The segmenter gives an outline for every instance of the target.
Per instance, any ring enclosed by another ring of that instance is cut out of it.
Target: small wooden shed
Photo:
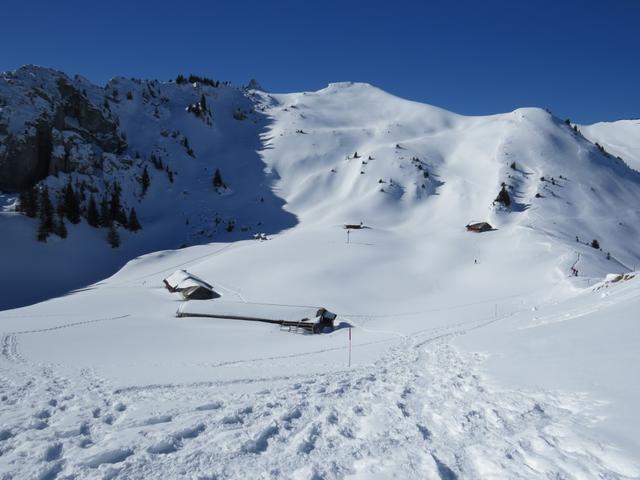
[[[474,222],[476,223],[471,223],[467,225],[466,226],[467,231],[478,233],[480,233],[495,230],[494,227],[487,222]]]

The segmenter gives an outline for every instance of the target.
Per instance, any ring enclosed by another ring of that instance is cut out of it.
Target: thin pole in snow
[[[345,243],[349,244],[350,242],[350,231],[351,230],[347,229],[347,242]]]
[[[351,332],[352,328],[350,327],[349,326],[348,331],[349,348],[348,353],[348,365],[349,369],[351,365],[351,354],[352,338],[352,334]]]

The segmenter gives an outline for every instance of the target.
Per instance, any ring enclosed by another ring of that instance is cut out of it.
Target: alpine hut
[[[163,280],[163,282],[168,290],[172,293],[179,292],[185,300],[205,300],[219,297],[220,295],[216,293],[210,284],[198,277],[184,270],[178,270]]]
[[[466,226],[467,231],[478,233],[480,233],[494,230],[494,229],[489,223],[485,222],[477,222],[475,223],[471,223],[467,225]]]

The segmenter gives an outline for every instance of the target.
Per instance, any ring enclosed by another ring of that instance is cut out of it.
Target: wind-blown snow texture
[[[229,115],[227,136],[210,142],[227,155],[218,165],[198,155],[192,175],[180,173],[191,200],[179,203],[159,181],[144,215],[139,247],[157,248],[154,235],[178,239],[185,231],[165,209],[199,209],[220,199],[206,176],[201,190],[197,182],[204,167],[230,171],[230,211],[261,222],[269,241],[215,238],[213,243],[140,255],[108,279],[66,296],[0,314],[0,471],[8,478],[428,478],[639,478],[638,405],[640,398],[636,377],[640,280],[632,272],[639,259],[640,175],[625,163],[601,153],[591,142],[542,109],[524,109],[489,117],[463,117],[432,107],[399,99],[368,85],[343,83],[315,92],[275,95],[257,91],[235,92],[257,119],[254,127]],[[267,324],[204,318],[174,318],[180,298],[162,288],[161,279],[182,267],[210,282],[226,301],[324,306],[338,313],[341,326],[352,325],[353,345],[349,367],[347,328],[321,335],[292,335]],[[23,251],[72,248],[73,235],[87,243],[82,224],[66,241],[41,246],[22,238]],[[263,188],[271,206],[266,213],[248,203],[254,188]],[[244,179],[232,153],[244,148],[253,173]],[[464,231],[469,221],[488,221],[498,230],[477,234]],[[492,205],[503,181],[509,188],[511,208]],[[192,134],[195,151],[205,151],[209,136]],[[348,244],[343,224],[362,222],[369,228],[351,231]],[[248,129],[245,146],[233,145],[244,128]],[[29,222],[6,213],[3,222]],[[119,261],[136,251],[113,253]],[[608,272],[628,275],[603,280]],[[187,95],[190,86],[172,86]],[[597,238],[602,250],[589,246]]]

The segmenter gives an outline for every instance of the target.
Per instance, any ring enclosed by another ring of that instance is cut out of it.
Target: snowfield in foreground
[[[265,171],[262,187],[276,194],[269,212],[282,200],[287,217],[298,222],[261,241],[218,242],[138,256],[111,277],[71,293],[30,306],[0,312],[0,479],[122,478],[267,479],[417,478],[422,479],[628,479],[640,477],[639,348],[640,277],[634,272],[640,261],[640,174],[624,162],[602,152],[580,134],[541,109],[525,109],[489,117],[462,117],[430,106],[407,102],[363,84],[334,84],[318,92],[281,95],[251,92],[252,103],[269,119],[267,131],[258,130]],[[338,314],[337,330],[319,335],[292,335],[271,324],[208,318],[176,318],[182,297],[163,288],[162,280],[178,269],[186,269],[212,285],[223,301],[247,303],[246,310],[257,311],[265,304],[324,307]],[[162,228],[178,228],[157,212],[157,224],[148,218],[145,229],[162,234]],[[464,226],[473,221],[487,221],[496,229],[482,233],[469,233]],[[504,182],[511,205],[492,204]],[[14,262],[28,262],[29,243]],[[347,234],[343,223],[366,225]],[[70,239],[82,242],[82,232],[70,230]],[[207,202],[204,187],[197,200]]]
[[[0,470],[9,478],[269,478],[638,478],[638,404],[637,312],[640,305],[640,280],[636,278],[574,291],[565,280],[549,294],[504,286],[503,295],[489,297],[490,286],[479,287],[477,295],[449,293],[445,285],[434,297],[402,296],[402,288],[388,279],[403,279],[400,271],[374,281],[348,264],[367,254],[367,244],[390,242],[383,233],[361,232],[362,245],[341,243],[341,230],[330,234],[287,233],[269,241],[202,247],[145,256],[94,288],[24,309],[4,312],[0,362],[2,415]],[[179,298],[161,287],[161,278],[180,266],[209,279],[226,298],[245,302],[314,297],[325,282],[342,284],[343,289],[328,289],[325,295],[353,328],[352,366],[348,366],[348,336],[346,328],[322,335],[299,335],[281,332],[277,326],[230,320],[173,317]],[[346,265],[341,275],[318,282],[297,281],[297,293],[284,291],[265,274],[241,289],[238,265],[289,254],[291,264],[282,268],[291,276],[305,268],[302,257],[323,258],[329,248]],[[381,295],[356,297],[344,286],[373,281]],[[402,312],[385,309],[387,296],[405,300]],[[305,245],[304,252],[291,252],[290,241]],[[402,251],[399,245],[388,245],[387,251]],[[404,271],[399,252],[394,260]],[[478,271],[492,267],[472,264]],[[362,310],[346,310],[350,303]]]

